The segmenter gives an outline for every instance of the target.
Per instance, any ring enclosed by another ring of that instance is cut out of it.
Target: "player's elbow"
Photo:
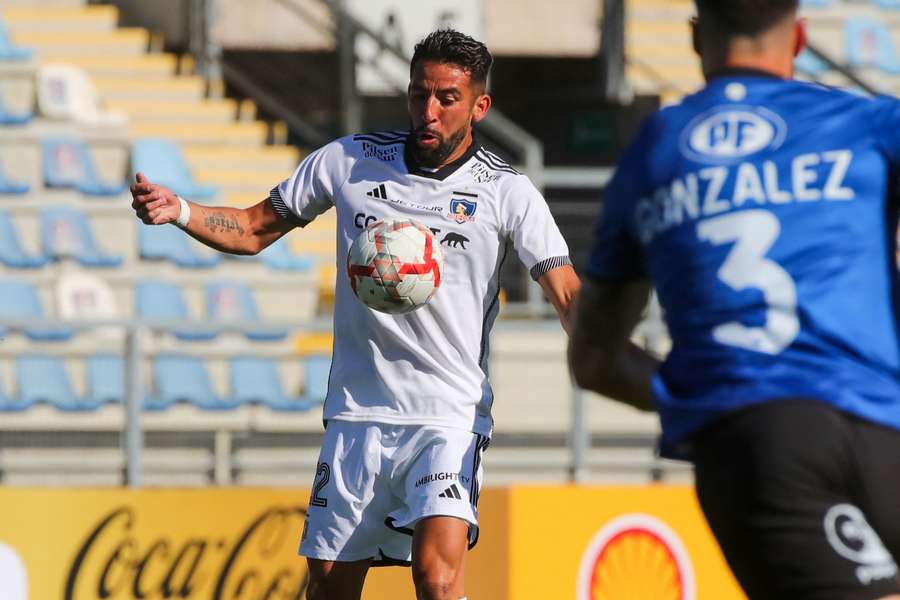
[[[260,236],[251,236],[247,241],[245,245],[244,252],[245,255],[254,256],[259,254],[266,246]]]
[[[569,348],[569,362],[574,381],[578,387],[600,393],[608,391],[611,383],[609,376],[613,371],[612,367],[615,360],[614,355],[602,347],[580,343],[576,336]]]

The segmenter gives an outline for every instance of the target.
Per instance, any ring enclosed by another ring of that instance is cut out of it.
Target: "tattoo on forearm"
[[[205,220],[206,226],[212,233],[230,231],[236,232],[240,236],[244,236],[244,230],[239,223],[236,217],[226,217],[222,212],[219,212],[206,215]]]

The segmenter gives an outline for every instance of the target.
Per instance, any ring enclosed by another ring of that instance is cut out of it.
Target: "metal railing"
[[[122,448],[125,467],[125,484],[130,487],[139,487],[143,485],[142,456],[145,446],[145,433],[142,421],[145,391],[141,373],[143,361],[154,354],[148,351],[144,341],[150,332],[198,329],[240,334],[265,328],[312,332],[330,332],[330,322],[323,320],[300,322],[282,321],[224,322],[167,320],[163,319],[67,321],[40,319],[8,319],[0,319],[0,329],[19,331],[31,329],[64,329],[80,332],[103,328],[115,328],[125,332],[121,350],[125,362],[124,425],[122,432]],[[590,451],[596,434],[592,434],[588,426],[589,402],[585,394],[572,384],[568,390],[560,390],[561,394],[569,394],[570,420],[566,437],[555,442],[556,434],[548,432],[517,435],[529,438],[535,435],[543,440],[543,447],[551,448],[563,443],[568,448],[567,471],[569,481],[573,483],[584,482],[591,468]],[[545,321],[499,321],[494,329],[509,332],[549,328],[555,330],[558,326],[554,319]],[[500,447],[515,445],[516,434],[501,436]],[[655,461],[640,468],[653,473],[661,470]],[[498,356],[512,360],[501,351],[494,350],[491,362],[496,362]],[[223,462],[218,455],[220,431],[216,430],[217,465]],[[614,440],[604,440],[604,447],[617,447],[619,443]],[[541,349],[533,349],[539,355]],[[226,456],[225,465],[230,464]],[[222,480],[217,474],[216,481]],[[197,354],[204,355],[201,349]]]

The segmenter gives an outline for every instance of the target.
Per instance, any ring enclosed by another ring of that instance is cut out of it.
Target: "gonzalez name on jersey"
[[[542,196],[528,179],[474,141],[465,155],[438,170],[420,167],[406,147],[406,132],[382,132],[343,137],[317,150],[303,160],[292,176],[272,190],[269,201],[284,219],[311,221],[333,206],[337,212],[337,258],[340,266],[356,236],[371,222],[388,218],[416,220],[432,230],[444,251],[444,270],[440,289],[425,307],[405,315],[391,315],[369,310],[355,298],[349,282],[339,267],[335,293],[333,361],[324,411],[324,419],[445,426],[491,435],[493,395],[488,378],[489,333],[499,310],[499,273],[509,241],[535,280],[553,268],[570,263],[568,249]]]

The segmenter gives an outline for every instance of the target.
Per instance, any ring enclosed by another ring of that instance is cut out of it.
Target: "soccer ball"
[[[391,314],[401,314],[410,312],[426,304],[440,286],[443,263],[443,252],[433,233],[422,224],[409,220],[385,220],[372,223],[353,241],[347,257],[347,271],[352,289],[358,298],[367,306],[375,310]]]

